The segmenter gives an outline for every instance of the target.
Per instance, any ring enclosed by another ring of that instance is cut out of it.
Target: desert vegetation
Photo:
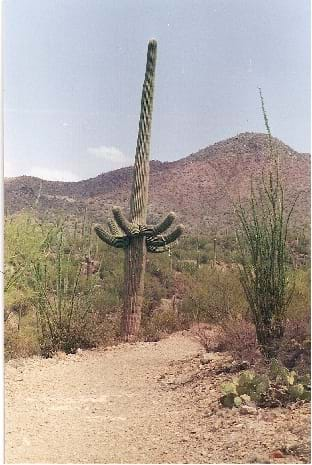
[[[110,202],[114,219],[107,219],[109,232],[97,224],[93,215],[85,208],[84,214],[66,215],[63,210],[53,220],[39,209],[42,182],[33,204],[21,212],[5,215],[5,359],[35,355],[50,358],[82,353],[84,349],[103,348],[123,342],[157,342],[174,332],[186,330],[199,341],[206,352],[191,375],[167,384],[176,389],[199,379],[204,386],[206,374],[222,375],[219,381],[229,378],[218,386],[218,407],[257,415],[257,408],[286,407],[293,403],[304,403],[310,400],[310,279],[308,234],[301,223],[298,231],[291,220],[298,198],[285,200],[285,190],[281,173],[280,153],[272,136],[261,92],[260,97],[266,131],[266,159],[257,177],[251,177],[249,192],[237,200],[229,196],[235,220],[219,230],[215,225],[206,226],[182,236],[184,227],[180,225],[168,232],[176,216],[172,211],[159,223],[159,211],[147,215],[149,180],[149,153],[157,43],[151,40],[148,46],[146,70],[142,94],[139,128],[128,216]],[[226,197],[218,185],[220,198]],[[160,375],[159,380],[166,380],[166,373]],[[174,198],[179,197],[173,188]],[[222,226],[228,222],[223,217]],[[195,354],[193,345],[189,352]]]
[[[97,238],[87,217],[81,222],[68,218],[61,221],[56,225],[38,219],[32,212],[5,217],[5,348],[6,358],[39,354],[47,356],[58,350],[72,352],[79,348],[110,344],[119,341],[123,286],[123,251],[109,246]],[[163,254],[153,254],[146,264],[146,281],[142,311],[142,325],[139,337],[144,340],[157,340],[165,334],[194,325],[198,328],[203,324],[215,324],[220,328],[219,346],[250,358],[258,356],[254,322],[240,277],[240,269],[238,263],[239,250],[234,233],[218,237],[216,243],[216,260],[214,256],[214,234],[208,233],[179,239],[179,243]],[[297,234],[290,231],[288,239],[287,276],[292,285],[292,295],[285,313],[285,328],[280,351],[284,361],[308,345],[310,296],[309,291],[309,250],[305,236],[297,243]],[[306,256],[306,262],[296,267],[292,266],[299,254]],[[204,328],[200,335],[207,348],[216,341],[205,341]]]
[[[231,457],[250,463],[264,461],[263,454],[281,457],[309,462],[309,448],[307,441],[307,402],[310,396],[310,277],[308,239],[302,232],[290,231],[287,239],[286,274],[292,288],[291,298],[283,316],[283,330],[274,358],[269,362],[257,339],[257,328],[241,279],[240,251],[234,231],[216,235],[214,230],[183,237],[165,253],[147,255],[141,324],[137,340],[148,343],[122,346],[117,345],[123,340],[121,329],[124,282],[124,251],[98,240],[88,214],[80,221],[70,217],[59,219],[57,224],[39,219],[33,210],[5,217],[5,357],[9,362],[6,371],[9,378],[7,396],[14,399],[9,425],[18,424],[13,411],[24,412],[22,418],[29,418],[23,427],[31,438],[44,438],[46,433],[41,426],[43,418],[61,431],[68,431],[81,439],[74,448],[69,445],[63,449],[87,458],[92,449],[85,440],[83,427],[97,408],[104,409],[101,401],[103,389],[111,393],[113,381],[120,390],[113,392],[117,400],[110,404],[114,416],[131,415],[133,435],[137,435],[137,428],[153,427],[153,415],[163,417],[165,436],[171,438],[170,453],[180,463],[181,446],[186,457],[190,454],[189,463],[202,463],[202,453],[208,454],[204,463],[218,463]],[[254,421],[257,430],[266,421],[253,440],[258,455],[251,454],[249,441],[237,449],[224,450],[224,428],[240,438],[244,436],[243,428]],[[150,455],[150,463],[166,461],[161,439],[155,451],[153,432],[143,442]],[[66,441],[55,434],[44,439],[49,445],[49,461],[60,460],[58,443]],[[41,415],[24,402],[25,386],[40,406]],[[115,461],[120,447],[110,440],[110,451],[94,452]],[[47,447],[31,447],[34,463],[47,456]],[[284,443],[276,432],[278,428],[293,432],[298,430],[298,440],[292,443],[293,433],[288,432],[289,440]],[[120,452],[120,460],[127,456],[132,435],[125,432],[124,448]],[[107,434],[121,438],[117,422],[109,422]],[[75,417],[75,399],[84,402],[83,417]],[[136,396],[130,407],[124,392],[130,386]],[[195,357],[195,339],[201,342],[203,358]],[[102,431],[94,414],[92,435]],[[26,456],[25,445],[21,445],[15,454],[22,459]],[[21,366],[20,358],[34,355],[40,356]],[[144,405],[145,417],[138,417],[136,405]],[[54,409],[67,409],[65,425],[64,415],[56,416]],[[93,348],[107,348],[108,352],[84,352]],[[165,424],[168,405],[170,409],[170,424]],[[181,330],[187,330],[187,337],[181,336]],[[58,379],[62,379],[62,387],[57,387]],[[178,429],[181,436],[174,442]],[[145,462],[147,452],[142,448]],[[137,462],[137,451],[132,459]],[[8,450],[13,441],[7,441]],[[21,436],[18,430],[13,437]]]
[[[286,209],[284,187],[280,175],[279,152],[272,137],[261,91],[260,98],[267,133],[269,162],[258,179],[252,179],[249,198],[233,203],[237,225],[217,233],[215,229],[181,238],[182,225],[164,236],[176,216],[171,212],[161,223],[146,225],[147,212],[149,145],[153,87],[157,45],[152,41],[148,47],[147,65],[142,97],[142,107],[130,207],[130,222],[126,218],[119,207],[113,207],[114,220],[108,219],[109,232],[93,224],[86,210],[82,222],[70,215],[51,222],[36,213],[37,200],[29,211],[5,216],[5,358],[39,354],[49,358],[59,351],[74,353],[80,349],[138,340],[157,341],[167,334],[191,327],[207,351],[228,351],[243,367],[252,366],[260,372],[247,372],[243,381],[239,379],[224,385],[221,401],[225,406],[236,406],[256,399],[263,400],[277,384],[287,400],[308,399],[310,395],[308,376],[310,355],[309,241],[305,229],[290,228],[290,220],[298,197]],[[212,338],[205,325],[212,325],[216,330]],[[122,270],[122,248],[126,251]],[[147,258],[146,251],[153,252],[152,259]],[[147,118],[149,125],[142,124]]]

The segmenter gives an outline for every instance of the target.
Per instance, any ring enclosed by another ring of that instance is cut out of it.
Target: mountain
[[[250,180],[259,178],[263,169],[268,169],[270,163],[268,135],[259,133],[244,133],[211,145],[177,161],[171,162],[150,161],[149,222],[155,222],[171,210],[175,211],[178,217],[177,221],[185,224],[188,230],[193,231],[210,229],[215,231],[230,227],[233,223],[233,201],[237,200],[239,194],[242,199],[248,198],[250,191]],[[10,214],[31,208],[40,215],[56,216],[62,214],[81,217],[86,208],[90,219],[94,222],[105,223],[106,218],[111,215],[112,205],[120,205],[127,213],[131,188],[133,167],[128,167],[101,174],[97,177],[77,182],[65,182],[45,181],[38,178],[26,176],[4,179],[5,207]],[[279,140],[273,138],[274,148],[279,155],[281,177],[285,187],[285,198],[288,205],[299,194],[292,221],[293,226],[299,227],[310,222],[310,155],[306,153],[298,153]]]

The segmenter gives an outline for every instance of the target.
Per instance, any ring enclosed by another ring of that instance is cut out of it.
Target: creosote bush
[[[245,314],[247,310],[246,302],[240,282],[238,272],[234,270],[223,270],[213,269],[208,265],[204,268],[202,268],[189,276],[188,290],[183,300],[181,312],[185,314],[191,321],[199,323],[219,323],[229,320],[232,316]]]

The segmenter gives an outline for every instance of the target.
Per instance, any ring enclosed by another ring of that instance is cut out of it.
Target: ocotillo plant
[[[240,224],[236,230],[236,234],[239,251],[241,282],[253,319],[256,329],[257,339],[264,356],[269,359],[276,358],[284,332],[287,307],[292,296],[292,289],[289,281],[288,252],[287,242],[289,221],[293,211],[297,198],[296,198],[287,213],[285,205],[283,184],[280,175],[280,164],[278,152],[274,145],[261,91],[259,88],[263,116],[268,135],[270,163],[268,172],[263,171],[257,190],[255,190],[252,182],[249,206],[244,206],[240,200],[235,210]]]
[[[112,209],[114,220],[108,219],[109,233],[96,225],[95,232],[101,240],[112,246],[125,249],[124,301],[122,323],[122,333],[125,341],[132,341],[136,339],[139,333],[143,300],[146,257],[146,251],[154,253],[163,252],[168,249],[168,244],[173,243],[182,233],[184,226],[180,225],[168,235],[161,235],[172,225],[176,215],[172,212],[159,224],[150,226],[146,224],[147,219],[150,143],[155,71],[157,51],[157,44],[156,40],[151,40],[148,45],[146,70],[142,93],[140,118],[135,159],[134,172],[130,202],[130,217],[128,222],[118,206]]]

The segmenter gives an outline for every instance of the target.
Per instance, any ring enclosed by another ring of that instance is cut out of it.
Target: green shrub
[[[183,301],[181,311],[188,317],[190,321],[206,323],[219,323],[232,317],[237,317],[245,314],[247,309],[242,287],[241,286],[238,273],[234,270],[227,270],[223,271],[206,266],[200,269],[189,278],[189,288]]]
[[[293,210],[294,204],[288,212],[285,211],[284,192],[279,172],[279,158],[274,148],[266,113],[264,107],[261,91],[260,92],[263,113],[267,130],[270,149],[270,165],[268,173],[263,173],[256,192],[252,183],[251,195],[248,207],[239,202],[236,208],[236,212],[239,222],[239,226],[236,231],[239,249],[241,280],[249,306],[256,328],[257,338],[262,351],[267,358],[271,358],[277,355],[280,343],[283,336],[285,315],[291,296],[291,288],[289,284],[288,274],[287,239],[289,219]]]
[[[220,401],[224,407],[238,407],[243,404],[248,404],[252,402],[260,406],[270,406],[274,407],[283,405],[284,406],[291,402],[299,400],[310,400],[311,395],[310,390],[310,376],[299,376],[296,371],[290,371],[279,363],[275,358],[271,362],[270,369],[268,374],[259,374],[252,371],[246,371],[242,373],[237,377],[233,378],[231,382],[224,383],[221,387],[222,395]]]
[[[310,283],[311,281],[310,270],[302,269],[296,269],[290,274],[289,279],[293,284],[293,289],[292,298],[287,309],[286,317],[291,320],[306,319],[306,315],[310,313],[311,304],[310,291]]]
[[[5,324],[4,331],[4,355],[6,361],[12,358],[23,357],[27,357],[40,354],[40,349],[37,336],[36,330],[36,326],[31,322],[26,322],[19,331],[16,327],[13,327],[9,324]]]
[[[114,251],[98,242],[85,219],[81,222],[40,222],[28,213],[6,218],[5,227],[5,277],[7,281],[5,292],[5,358],[24,356],[41,353],[47,356],[58,350],[73,351],[78,347],[88,347],[115,342],[119,335],[120,303],[122,292],[122,265],[116,257],[118,251]],[[98,264],[93,271],[87,264],[88,259]]]
[[[80,248],[73,242],[71,235],[65,232],[63,225],[51,229],[49,239],[45,245],[43,257],[39,260],[33,260],[32,264],[33,274],[33,283],[35,291],[34,304],[37,318],[40,348],[43,355],[48,356],[59,350],[63,350],[67,353],[75,352],[78,347],[91,347],[90,332],[95,313],[94,304],[97,293],[97,285],[98,277],[91,274],[87,271],[83,275],[83,265],[85,260],[86,252],[82,244]]]
[[[178,315],[173,308],[160,308],[155,311],[148,319],[143,320],[142,329],[142,336],[145,341],[153,342],[159,340],[166,335],[174,332],[180,330],[183,326],[180,320]]]

